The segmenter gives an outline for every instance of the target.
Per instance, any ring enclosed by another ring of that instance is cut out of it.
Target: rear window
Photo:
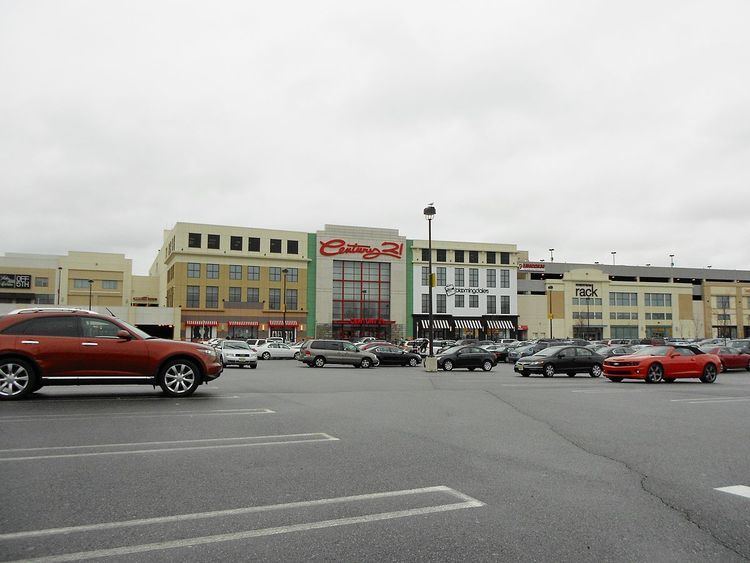
[[[35,336],[79,337],[80,338],[79,325],[77,317],[71,316],[51,316],[49,317],[39,317],[26,320],[6,328],[2,334],[14,335]]]

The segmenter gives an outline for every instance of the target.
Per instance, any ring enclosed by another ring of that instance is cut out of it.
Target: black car
[[[533,373],[540,373],[545,377],[551,377],[557,373],[565,373],[572,378],[577,373],[589,373],[591,377],[599,377],[602,373],[602,365],[604,361],[604,357],[585,347],[579,346],[551,346],[532,355],[520,358],[513,367],[515,371],[526,377]]]
[[[455,346],[442,351],[437,357],[437,362],[438,368],[446,371],[450,371],[455,368],[466,368],[472,371],[477,368],[481,368],[485,371],[490,371],[496,363],[494,354],[480,347],[471,345],[467,346]]]
[[[402,349],[392,345],[390,346],[382,345],[366,350],[376,355],[381,365],[393,365],[410,366],[414,367],[420,365],[422,361],[421,357],[418,353],[408,352]]]

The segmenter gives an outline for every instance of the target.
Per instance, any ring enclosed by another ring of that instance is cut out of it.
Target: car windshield
[[[249,349],[249,345],[245,342],[239,341],[226,341],[222,344],[224,348],[233,349]]]
[[[651,346],[639,350],[632,354],[634,356],[666,356],[670,348],[665,346]]]
[[[454,345],[447,348],[441,350],[441,355],[444,354],[450,354],[464,347],[465,346],[459,345]]]

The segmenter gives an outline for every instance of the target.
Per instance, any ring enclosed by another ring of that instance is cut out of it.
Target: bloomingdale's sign
[[[462,287],[456,287],[452,284],[445,285],[445,291],[447,296],[458,294],[484,294],[489,293],[489,288],[468,287],[470,288]]]

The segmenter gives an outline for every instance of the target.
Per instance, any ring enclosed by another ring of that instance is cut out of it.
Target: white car
[[[220,355],[222,363],[225,367],[229,365],[235,365],[242,367],[249,365],[251,369],[257,368],[258,356],[256,352],[244,341],[225,340],[217,345],[217,350]]]
[[[256,347],[257,355],[260,358],[265,360],[274,359],[292,359],[295,357],[295,353],[299,351],[294,349],[288,345],[280,342],[275,342],[271,341],[261,346]]]

